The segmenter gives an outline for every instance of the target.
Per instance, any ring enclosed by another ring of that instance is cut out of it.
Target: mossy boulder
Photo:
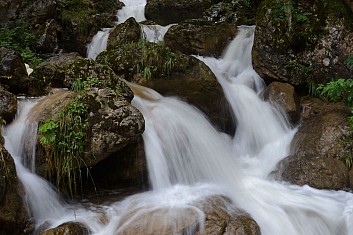
[[[126,44],[120,47],[102,53],[96,58],[99,63],[106,64],[112,68],[116,74],[122,76],[127,80],[152,88],[163,95],[172,96],[178,96],[194,105],[207,114],[215,125],[223,130],[231,127],[231,115],[225,98],[222,89],[218,83],[215,76],[209,68],[202,62],[194,57],[172,50],[167,46],[160,43],[152,43],[141,42]]]
[[[346,59],[353,54],[353,14],[343,2],[338,0],[329,1],[317,0],[310,4],[304,1],[264,0],[257,9],[256,22],[256,34],[253,51],[254,65],[255,70],[265,79],[288,82],[294,85],[312,83],[323,83],[338,77],[351,77],[352,71],[346,64]]]
[[[50,58],[38,65],[30,77],[30,89],[29,93],[36,96],[48,94],[52,88],[71,88],[75,89],[75,84],[80,85],[93,86],[102,88],[109,87],[113,89],[118,88],[126,85],[118,79],[119,78],[108,66],[96,63],[94,60],[84,58],[76,53],[70,53],[66,54],[64,53]],[[119,92],[131,101],[132,97],[131,93],[127,92],[124,89]]]
[[[25,204],[23,201],[22,197],[24,193],[23,189],[17,177],[16,172],[15,166],[12,158],[4,147],[4,140],[2,136],[0,138],[0,234],[12,234],[16,235],[29,234],[30,230],[26,232],[27,228],[30,223]]]
[[[109,35],[107,45],[107,50],[114,48],[129,42],[137,42],[141,40],[141,28],[140,26],[132,16],[131,18],[127,19],[124,23],[120,24],[119,24],[113,28]]]
[[[178,23],[185,20],[190,19],[195,19],[203,17],[203,12],[214,4],[220,2],[220,0],[159,0],[149,0],[145,8],[145,15],[147,19],[155,22],[160,25],[168,25],[174,23]]]
[[[213,23],[208,21],[200,20],[189,20],[176,25],[171,26],[166,34],[164,38],[165,44],[174,50],[179,51],[185,54],[190,55],[196,55],[220,57],[225,48],[236,35],[236,27],[231,25],[227,23]]]
[[[67,222],[56,227],[39,233],[39,235],[89,235],[90,233],[89,229],[87,229],[84,225],[77,222]]]
[[[118,92],[125,87],[121,87],[115,91],[110,89],[90,88],[78,92],[66,91],[62,90],[55,93],[40,100],[33,108],[29,120],[39,122],[40,126],[49,120],[61,126],[60,133],[56,133],[53,141],[54,147],[44,132],[40,133],[37,141],[36,158],[37,173],[46,178],[55,177],[56,171],[65,166],[57,166],[52,163],[56,161],[52,157],[58,157],[63,158],[64,156],[57,156],[55,151],[57,144],[66,146],[65,143],[71,146],[82,146],[82,151],[77,153],[73,152],[75,157],[72,161],[72,170],[76,169],[80,167],[84,168],[93,166],[105,159],[111,156],[119,158],[123,155],[123,148],[132,143],[135,143],[144,130],[144,120],[142,114],[135,108]],[[65,140],[74,134],[65,130],[70,131],[72,127],[70,123],[78,118],[83,121],[80,126],[73,131],[83,134],[74,138],[72,143],[66,143]],[[69,110],[74,114],[69,120],[63,117],[63,110]],[[70,153],[62,153],[66,158],[71,157]],[[134,161],[135,155],[131,154],[130,161]],[[74,151],[78,148],[68,148],[70,152]],[[129,171],[129,165],[126,165],[124,171]],[[83,114],[80,107],[86,107]],[[80,111],[80,115],[76,115],[77,111]],[[130,176],[132,179],[137,175]]]

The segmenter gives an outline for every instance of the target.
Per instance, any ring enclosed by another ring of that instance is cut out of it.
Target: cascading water
[[[146,3],[146,0],[121,0],[125,5],[122,9],[117,12],[117,20],[116,24],[120,24],[126,21],[129,17],[134,17],[137,22],[140,22],[146,20],[144,15],[144,11]],[[105,28],[98,32],[93,38],[91,42],[87,47],[87,57],[90,58],[95,59],[98,55],[100,53],[106,49],[109,36],[110,32],[113,28]],[[156,42],[163,41],[165,35],[168,30],[172,25],[165,26],[155,25],[141,25],[141,29],[143,33],[143,40],[150,42]]]
[[[141,21],[146,20],[144,14],[144,9],[146,4],[146,0],[122,0],[120,1],[124,3],[124,7],[117,12],[117,20],[116,24],[120,24],[126,21],[128,18],[133,17],[135,18],[137,22]],[[104,28],[103,30],[98,32],[93,38],[90,44],[88,45],[87,50],[87,57],[90,58],[95,59],[98,55],[100,53],[106,49],[109,35],[112,28]]]
[[[233,137],[217,131],[199,110],[175,98],[165,97],[150,89],[129,83],[135,94],[133,103],[144,115],[146,122],[146,129],[143,135],[148,166],[153,191],[131,196],[121,202],[84,209],[78,205],[70,205],[63,203],[45,181],[26,170],[21,163],[23,145],[14,145],[23,141],[12,139],[16,136],[24,140],[32,139],[25,135],[27,126],[25,112],[4,130],[6,147],[14,157],[19,177],[25,186],[30,211],[36,220],[37,226],[46,221],[53,227],[70,220],[81,222],[89,228],[92,234],[110,235],[119,233],[144,217],[150,224],[151,215],[164,211],[165,220],[184,215],[182,209],[190,209],[196,212],[202,231],[203,212],[193,206],[193,202],[210,195],[225,195],[230,198],[236,206],[248,212],[259,224],[263,235],[353,235],[353,194],[342,191],[319,190],[306,186],[302,187],[274,181],[268,177],[271,171],[275,169],[276,163],[289,153],[289,144],[295,132],[288,124],[284,116],[272,106],[258,97],[265,84],[252,68],[251,59],[251,51],[254,34],[254,27],[241,27],[237,36],[222,59],[200,58],[214,71],[235,114],[237,123],[237,130]]]

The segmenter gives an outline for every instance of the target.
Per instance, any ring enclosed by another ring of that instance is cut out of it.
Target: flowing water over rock
[[[208,197],[223,195],[231,199],[234,207],[241,208],[252,216],[260,226],[262,235],[349,235],[353,234],[353,194],[342,191],[319,190],[306,186],[302,187],[274,181],[269,176],[279,161],[289,155],[289,144],[296,130],[291,128],[282,113],[260,98],[259,94],[265,84],[252,68],[251,51],[254,34],[254,27],[241,27],[237,36],[221,59],[207,58],[198,58],[206,62],[214,72],[222,86],[236,118],[237,129],[234,136],[230,136],[215,129],[203,113],[177,98],[164,97],[151,89],[128,83],[136,95],[132,103],[143,113],[146,123],[146,128],[143,135],[150,179],[153,187],[152,191],[131,196],[120,202],[100,206],[94,205],[84,210],[81,205],[69,205],[62,202],[48,184],[24,168],[21,163],[22,152],[18,150],[22,141],[12,140],[13,136],[20,136],[26,140],[31,139],[22,134],[28,125],[25,121],[26,113],[19,115],[17,120],[5,129],[6,146],[15,159],[19,177],[26,186],[26,192],[29,208],[39,226],[46,221],[51,228],[67,221],[75,221],[86,225],[93,234],[133,234],[131,230],[141,223],[146,234],[159,234],[163,232],[169,234],[193,234],[197,231],[203,233],[205,214],[196,204]]]

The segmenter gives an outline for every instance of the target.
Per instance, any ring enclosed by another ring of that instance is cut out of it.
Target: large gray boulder
[[[254,68],[264,79],[268,79],[287,82],[296,85],[300,84],[323,83],[335,78],[340,77],[351,77],[352,71],[346,64],[346,59],[353,54],[353,14],[343,2],[339,0],[330,1],[316,0],[309,4],[303,0],[297,1],[275,0],[264,0],[258,8],[256,19],[256,35],[253,48]]]

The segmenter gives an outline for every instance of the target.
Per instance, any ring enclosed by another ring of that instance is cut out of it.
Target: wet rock
[[[121,223],[122,224],[121,229],[116,233],[125,235],[132,234],[199,234],[197,235],[206,234],[221,235],[225,234],[244,235],[261,235],[259,227],[255,221],[247,214],[241,211],[236,211],[229,208],[230,202],[228,199],[221,196],[211,196],[194,202],[187,206],[181,207],[160,208],[148,210],[147,214],[143,213],[139,214],[138,211],[133,211],[122,218]],[[201,214],[200,213],[204,215],[205,221],[203,228],[199,221],[203,220]],[[132,221],[125,223],[131,219]]]
[[[179,0],[175,1],[163,0],[149,0],[145,8],[145,15],[147,19],[155,22],[160,25],[166,25],[174,23],[178,23],[187,19],[193,19],[202,18],[203,12],[215,3],[219,2],[219,0]]]
[[[32,25],[41,24],[47,21],[48,20],[57,18],[59,15],[58,9],[59,5],[57,1],[53,0],[49,0],[45,1],[41,0],[36,0],[32,1],[23,1],[22,4],[20,11],[19,10],[18,15],[19,21],[20,21],[32,24]]]
[[[8,90],[15,94],[21,93],[25,93],[28,88],[28,77],[25,65],[21,56],[18,52],[4,47],[0,47],[0,83],[9,87]]]
[[[4,89],[1,85],[0,87],[0,117],[8,123],[10,123],[14,118],[17,111],[17,97],[13,94]]]
[[[261,77],[265,79],[288,82],[295,85],[315,82],[316,83],[324,83],[332,79],[339,77],[351,77],[352,71],[346,64],[346,59],[353,54],[353,14],[342,1],[330,1],[316,0],[311,4],[307,4],[305,0],[297,1],[280,1],[266,0],[261,3],[257,10],[256,23],[256,34],[253,51],[253,57],[254,67]]]
[[[55,228],[50,229],[40,233],[39,235],[89,235],[90,233],[89,229],[84,226],[83,224],[75,222],[67,222]]]
[[[225,48],[235,36],[236,32],[236,28],[230,24],[224,23],[212,23],[207,21],[199,20],[191,20],[177,25],[171,26],[164,38],[165,44],[174,50],[180,51],[185,54],[192,55],[192,54],[197,55],[218,57],[221,55]]]
[[[15,166],[12,158],[4,147],[4,141],[1,135],[0,140],[0,234],[12,234],[17,235],[30,233],[31,232],[26,230],[30,223],[28,217],[26,208],[22,198],[23,193],[23,189],[20,183],[17,178]]]
[[[4,26],[12,22],[17,18],[17,14],[21,1],[19,0],[1,0],[0,3],[0,27]]]
[[[264,95],[264,99],[268,100],[276,105],[279,105],[287,114],[290,119],[291,123],[295,124],[298,121],[300,113],[300,101],[297,95],[293,86],[286,83],[274,82],[265,88]]]
[[[301,185],[308,184],[314,187],[328,189],[343,189],[348,187],[348,169],[345,165],[345,161],[347,154],[351,154],[352,145],[351,138],[352,133],[349,129],[348,118],[349,113],[347,109],[335,109],[321,113],[316,114],[305,120],[299,128],[291,143],[291,151],[293,156],[288,157],[280,163],[281,175],[284,179],[292,183]]]
[[[142,39],[141,38],[141,28],[140,26],[133,17],[129,18],[125,22],[114,27],[114,29],[110,32],[107,44],[107,50],[109,50],[115,47],[119,47],[125,43],[132,42],[137,42]]]
[[[137,140],[141,135],[144,129],[144,120],[142,114],[135,108],[122,96],[109,89],[92,88],[80,93],[81,102],[88,106],[88,115],[85,144],[85,154],[82,159],[86,167],[92,166],[103,160]],[[65,107],[72,103],[76,96],[75,92],[62,91],[46,97],[36,104],[29,119],[35,121],[42,122],[48,119],[56,120],[60,119],[60,111]],[[50,157],[50,148],[48,149],[39,142],[40,137],[38,138],[36,160],[37,170],[40,175],[45,176],[48,171],[48,163],[47,158]],[[116,157],[122,156],[117,154]]]

